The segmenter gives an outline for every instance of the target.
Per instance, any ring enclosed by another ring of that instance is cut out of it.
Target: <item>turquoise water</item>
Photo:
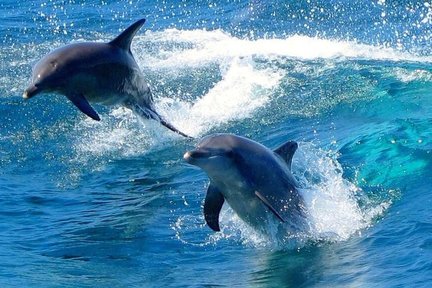
[[[432,3],[417,1],[220,1],[35,1],[21,2],[8,0],[0,3],[0,70],[0,286],[5,287],[407,287],[429,287],[432,282],[432,199],[431,195],[432,163]],[[128,109],[97,106],[102,122],[89,120],[61,95],[44,94],[25,102],[21,96],[30,78],[32,64],[52,49],[75,41],[108,41],[141,16],[148,20],[134,40],[132,50],[154,92],[158,111],[184,132],[199,138],[211,133],[226,132],[247,136],[272,148],[292,139],[300,143],[293,161],[293,172],[300,184],[308,207],[311,230],[296,239],[285,243],[261,236],[245,225],[227,206],[221,214],[221,233],[215,233],[206,226],[202,214],[202,205],[208,180],[203,172],[185,163],[181,156],[198,141],[185,140],[152,121],[139,121]]]

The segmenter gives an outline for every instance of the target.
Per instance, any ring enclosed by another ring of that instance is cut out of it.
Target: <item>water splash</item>
[[[293,168],[294,174],[302,187],[301,192],[306,202],[307,210],[309,214],[308,218],[311,230],[309,232],[311,237],[315,240],[340,241],[348,239],[351,235],[362,232],[360,231],[369,226],[373,218],[382,214],[390,203],[383,203],[377,207],[359,207],[359,201],[367,197],[363,191],[353,183],[343,178],[343,169],[340,163],[335,159],[337,155],[335,153],[331,154],[327,152],[317,148],[312,143],[301,143],[293,160]]]
[[[85,117],[75,125],[76,133],[82,136],[76,139],[75,149],[84,155],[89,154],[96,156],[109,155],[116,154],[124,157],[128,157],[136,155],[141,151],[145,151],[151,148],[157,142],[157,135],[155,125],[149,121],[141,123],[138,117],[135,116],[132,111],[125,108],[117,108],[104,115],[101,122],[97,122]]]
[[[307,212],[307,226],[304,230],[294,234],[288,231],[282,234],[277,223],[269,228],[269,235],[263,235],[251,228],[236,215],[226,204],[220,213],[221,233],[208,233],[197,238],[193,236],[199,230],[206,229],[202,211],[197,215],[180,216],[173,227],[179,240],[186,244],[202,246],[213,245],[220,241],[235,241],[247,246],[275,249],[295,249],[303,246],[310,242],[331,241],[329,242],[344,241],[355,234],[361,234],[362,230],[370,226],[376,218],[383,214],[392,202],[384,202],[377,204],[368,201],[365,193],[353,183],[343,178],[343,170],[340,164],[335,159],[335,154],[316,148],[312,143],[301,143],[293,159],[293,172],[301,187],[299,191],[304,198]],[[365,206],[360,206],[359,202],[369,203]]]

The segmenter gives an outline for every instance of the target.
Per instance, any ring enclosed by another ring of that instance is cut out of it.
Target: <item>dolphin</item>
[[[276,220],[277,224],[282,223],[286,229],[291,228],[298,232],[304,223],[305,215],[304,200],[297,190],[298,185],[291,172],[292,159],[298,145],[295,141],[289,141],[273,151],[259,143],[243,137],[231,134],[214,134],[205,137],[200,141],[195,150],[186,152],[184,156],[185,161],[202,169],[207,173],[210,180],[204,204],[204,218],[209,227],[215,231],[220,231],[219,215],[225,200],[238,216],[250,226],[264,233],[268,232],[267,227]]]
[[[46,55],[35,64],[32,73],[31,83],[22,96],[27,100],[43,92],[54,92],[65,95],[79,110],[91,118],[99,122],[100,118],[98,114],[88,102],[93,102],[108,105],[121,105],[130,109],[143,118],[156,120],[169,129],[185,137],[190,137],[177,129],[160,116],[155,110],[153,96],[147,83],[131,52],[131,43],[134,36],[144,23],[146,19],[140,19],[130,26],[114,39],[107,43],[86,42],[70,44],[59,48]]]

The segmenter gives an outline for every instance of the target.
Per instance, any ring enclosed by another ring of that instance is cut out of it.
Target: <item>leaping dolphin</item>
[[[246,138],[230,134],[215,134],[203,138],[194,150],[185,153],[184,158],[187,162],[203,169],[208,175],[210,182],[204,204],[204,217],[209,227],[215,231],[220,231],[219,220],[219,214],[225,200],[239,217],[251,226],[262,232],[266,233],[270,218],[283,223],[288,227],[299,230],[305,218],[304,200],[298,191],[296,181],[291,172],[292,157],[298,146],[296,142],[290,141],[273,151],[258,143]]]
[[[160,116],[155,110],[153,97],[149,87],[131,52],[131,43],[134,36],[144,23],[146,19],[141,19],[134,23],[113,40],[107,43],[99,43],[89,42],[69,44],[52,51],[37,62],[33,69],[31,83],[22,96],[28,99],[42,92],[56,92],[64,95],[82,112],[93,119],[99,121],[100,117],[88,101],[109,105],[122,105],[132,110],[143,118],[156,120],[169,129],[185,137],[190,137],[177,129]]]

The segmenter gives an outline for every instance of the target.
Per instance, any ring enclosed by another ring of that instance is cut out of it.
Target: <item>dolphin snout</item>
[[[183,158],[189,163],[193,162],[191,161],[196,161],[202,159],[207,159],[211,157],[212,155],[211,153],[207,151],[195,150],[193,151],[189,151],[184,154]]]
[[[183,156],[183,158],[186,162],[190,162],[190,161],[192,157],[192,153],[191,151],[187,151]]]
[[[192,150],[194,151],[189,151],[185,153],[183,157],[185,161],[191,164],[195,165],[197,162],[198,161],[203,158],[208,158],[208,153],[197,150]]]
[[[42,90],[35,85],[31,85],[24,91],[23,96],[24,99],[29,99],[31,98],[40,92]]]

